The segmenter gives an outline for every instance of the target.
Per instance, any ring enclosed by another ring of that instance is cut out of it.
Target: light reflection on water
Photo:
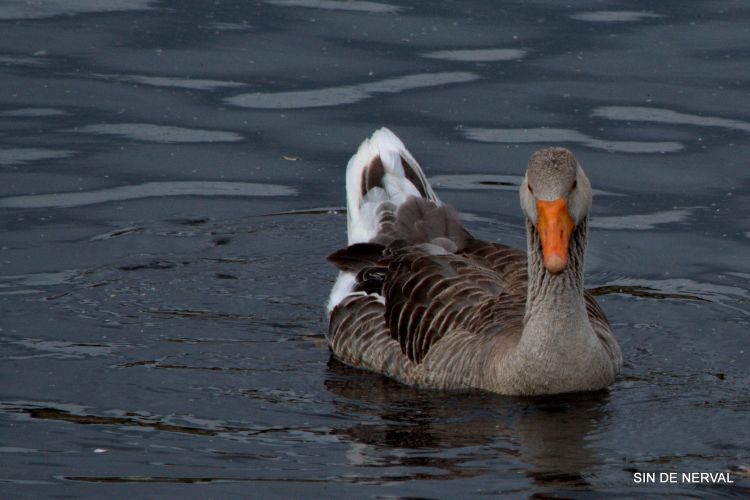
[[[570,143],[578,143],[591,148],[614,152],[637,153],[667,153],[676,152],[684,149],[684,145],[678,142],[670,141],[653,142],[649,141],[618,141],[598,139],[574,130],[551,128],[496,129],[466,127],[462,131],[466,137],[472,140],[483,142],[490,142],[516,144],[521,143],[542,143],[546,144],[557,143],[563,144]]]
[[[130,11],[137,10],[145,10],[155,3],[154,0],[104,0],[93,2],[82,0],[44,0],[40,2],[32,2],[21,0],[5,0],[0,7],[0,20],[35,19],[46,18],[58,16],[67,16],[86,13]]]
[[[596,22],[602,22],[606,23],[615,22],[634,22],[651,19],[663,17],[662,15],[651,12],[641,11],[616,11],[599,11],[583,12],[572,15],[571,18],[579,21]]]
[[[118,201],[157,197],[184,196],[288,196],[296,194],[296,189],[285,186],[269,184],[211,181],[175,181],[173,182],[155,182],[138,185],[122,186],[99,190],[43,194],[0,198],[0,207],[27,208],[74,207]]]
[[[528,51],[523,49],[501,48],[490,48],[487,49],[442,50],[424,53],[423,57],[435,59],[441,59],[453,61],[476,62],[491,62],[517,60],[522,58],[526,55]]]
[[[294,109],[323,107],[350,104],[371,98],[379,94],[388,94],[455,83],[464,83],[479,79],[478,75],[466,72],[451,72],[447,73],[421,74],[409,75],[353,85],[325,88],[313,90],[266,93],[250,93],[237,95],[226,99],[227,103],[240,107],[266,109]]]
[[[726,128],[750,132],[750,123],[734,119],[689,114],[666,109],[648,107],[628,106],[605,106],[594,109],[592,116],[607,118],[611,120],[626,121],[640,121],[644,122],[712,127]]]
[[[29,108],[25,108],[6,110],[0,112],[0,117],[32,117],[59,116],[67,115],[69,113],[62,109],[34,107]]]
[[[404,8],[386,3],[361,0],[264,0],[269,4],[284,7],[295,7],[314,8],[326,10],[332,10],[377,13],[395,13],[404,10]]]
[[[167,143],[227,142],[235,142],[243,140],[243,136],[235,132],[212,130],[206,130],[142,123],[105,123],[103,124],[87,125],[67,130],[67,132],[99,134],[120,136],[129,139],[148,142]]]
[[[77,153],[76,151],[66,150],[56,150],[40,148],[0,148],[0,165],[17,165],[44,160],[59,159],[69,158]]]
[[[161,76],[133,75],[123,75],[93,74],[92,76],[98,78],[114,80],[157,87],[161,87],[178,88],[196,90],[206,90],[210,91],[225,88],[234,88],[246,86],[248,84],[241,82],[225,81],[195,78],[184,78]]]

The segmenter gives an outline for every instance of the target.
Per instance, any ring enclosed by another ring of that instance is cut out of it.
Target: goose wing
[[[420,363],[434,345],[451,332],[460,330],[468,335],[521,337],[525,303],[525,255],[508,247],[471,240],[460,253],[435,255],[430,252],[431,248],[411,247],[396,252],[389,260],[383,288],[385,300],[385,320],[391,337],[399,342],[402,352],[413,362]]]

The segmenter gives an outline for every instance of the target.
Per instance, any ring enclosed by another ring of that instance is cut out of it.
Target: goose
[[[327,257],[340,270],[328,300],[329,326],[326,336],[333,355],[345,364],[385,375],[407,385],[440,390],[484,390],[506,395],[531,396],[604,389],[614,382],[622,367],[622,353],[602,309],[583,287],[584,254],[586,247],[588,217],[592,201],[591,183],[570,150],[554,146],[532,153],[520,187],[520,203],[526,224],[528,254],[508,246],[476,239],[464,228],[457,211],[439,200],[420,166],[397,136],[383,127],[362,143],[347,165],[346,180],[348,246]]]

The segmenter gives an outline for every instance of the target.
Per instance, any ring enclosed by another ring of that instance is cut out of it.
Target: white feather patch
[[[338,277],[332,289],[327,306],[328,314],[347,296],[351,294],[356,281],[354,274],[345,272],[340,272]]]
[[[363,141],[357,152],[349,161],[346,174],[348,237],[348,245],[369,241],[378,234],[377,208],[382,202],[389,200],[398,205],[406,201],[409,196],[422,196],[416,186],[406,177],[401,157],[416,168],[417,174],[422,180],[429,198],[439,204],[439,200],[427,182],[423,172],[416,161],[398,137],[385,127],[373,132],[372,137]],[[378,155],[386,173],[382,181],[385,191],[376,188],[372,189],[363,197],[361,191],[362,177],[366,169]]]

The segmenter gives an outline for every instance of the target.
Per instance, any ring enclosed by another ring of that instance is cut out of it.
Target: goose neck
[[[575,306],[584,306],[583,270],[587,231],[587,221],[585,218],[574,230],[571,236],[569,244],[569,259],[568,264],[564,270],[557,274],[550,273],[544,266],[541,242],[539,234],[533,224],[527,220],[528,265],[528,288],[526,308],[526,321],[537,315],[549,320],[557,314],[581,308]]]

